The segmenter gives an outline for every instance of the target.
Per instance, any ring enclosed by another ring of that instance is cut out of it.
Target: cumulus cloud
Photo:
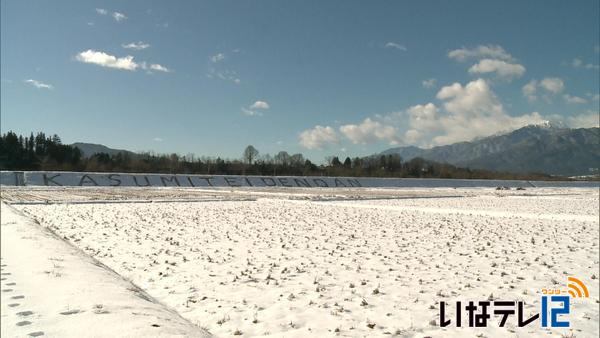
[[[161,142],[165,141],[163,139],[159,137],[155,137],[154,139],[153,137],[153,141],[157,142]]]
[[[170,72],[170,70],[166,67],[163,66],[159,64],[150,64],[149,69],[151,70],[163,72]]]
[[[139,66],[134,60],[133,56],[127,56],[119,58],[112,55],[102,52],[89,49],[76,55],[76,60],[84,63],[95,64],[103,67],[126,70],[135,71]]]
[[[328,126],[323,127],[323,126],[318,125],[313,128],[306,130],[300,133],[299,138],[299,144],[303,147],[309,149],[322,149],[327,146],[339,142],[338,136],[334,129]]]
[[[468,83],[464,87],[459,83],[455,83],[449,86],[442,87],[435,97],[444,101],[444,108],[451,113],[463,115],[466,117],[475,116],[482,113],[495,114],[500,114],[504,113],[503,107],[494,94],[485,80],[481,79],[477,79]]]
[[[138,42],[133,42],[126,44],[122,44],[122,47],[126,49],[141,50],[151,47],[149,46],[151,45],[140,41]]]
[[[102,15],[107,15],[108,13],[109,12],[105,9],[100,8],[96,8],[95,10],[97,14]]]
[[[561,93],[565,88],[563,80],[559,78],[555,77],[548,77],[539,81],[535,79],[532,80],[522,87],[522,92],[525,97],[530,101],[534,101],[538,99],[538,89],[542,89],[545,96],[549,101],[549,95],[555,95]]]
[[[255,102],[249,107],[252,109],[268,109],[270,108],[269,104],[265,101],[260,101],[260,100]]]
[[[424,130],[431,131],[436,130],[440,127],[434,122],[438,119],[440,113],[440,109],[436,105],[432,103],[428,103],[424,105],[420,104],[410,107],[407,111],[409,118],[409,122],[411,126],[418,126],[420,130]]]
[[[488,136],[498,132],[515,129],[533,123],[538,123],[543,120],[541,115],[537,113],[526,114],[514,117],[507,114],[500,102],[485,80],[479,78],[464,85],[457,83],[441,88],[436,97],[443,102],[441,108],[432,103],[412,106],[405,111],[408,118],[409,129],[403,134],[405,143],[427,146],[443,145],[463,141],[467,141],[477,137]]]
[[[210,59],[213,63],[217,63],[225,59],[225,54],[221,53],[218,53],[210,57]]]
[[[463,62],[469,59],[474,59],[487,58],[503,60],[508,61],[512,61],[513,57],[508,53],[499,45],[480,45],[474,48],[466,48],[464,47],[459,49],[453,50],[448,53],[448,57],[457,61]]]
[[[342,135],[355,144],[364,144],[376,141],[386,141],[392,144],[410,144],[426,147],[445,145],[514,130],[532,124],[540,124],[550,119],[557,121],[556,117],[544,116],[537,112],[526,113],[515,116],[509,115],[487,81],[483,79],[476,79],[465,84],[455,83],[442,87],[437,93],[436,98],[441,102],[437,104],[432,102],[412,106],[401,112],[391,113],[384,116],[376,115],[372,118],[367,118],[360,123],[343,125],[338,129]],[[566,124],[575,127],[593,126],[598,124],[598,112],[589,111],[584,114],[559,118]],[[533,91],[540,90],[544,93],[561,92],[564,88],[556,78],[547,78],[551,81],[533,81],[530,85]],[[309,130],[304,133],[308,141],[311,135]],[[332,129],[330,134],[335,135]],[[333,139],[337,142],[337,137]]]
[[[563,97],[565,101],[566,102],[572,104],[583,104],[587,103],[587,100],[583,98],[577,96],[573,96],[568,94],[564,94]]]
[[[364,144],[379,140],[383,140],[388,142],[391,144],[399,144],[399,139],[397,136],[397,131],[395,127],[389,125],[385,125],[378,121],[373,120],[370,118],[366,118],[361,124],[350,124],[344,125],[339,128],[341,133],[345,136],[352,142],[355,144]]]
[[[242,114],[246,115],[247,116],[263,116],[263,113],[259,110],[265,110],[270,108],[269,104],[265,101],[262,101],[258,100],[260,101],[256,101],[248,108],[242,108]]]
[[[407,48],[404,46],[400,44],[393,42],[387,42],[384,47],[386,48],[390,48],[405,51],[407,51]]]
[[[430,89],[435,87],[437,82],[438,81],[434,78],[429,78],[431,79],[423,80],[422,82],[422,86],[425,88]]]
[[[412,144],[424,147],[429,147],[454,143],[511,131],[532,124],[540,124],[552,120],[558,120],[572,127],[585,127],[598,126],[598,112],[589,110],[584,114],[565,116],[544,116],[537,112],[525,113],[515,116],[508,114],[487,81],[483,79],[476,79],[465,84],[455,83],[440,88],[436,96],[440,104],[431,102],[412,106],[403,111],[382,116],[376,115],[372,118],[367,118],[360,123],[342,125],[338,130],[343,136],[355,144],[364,144],[376,141],[386,141],[392,144]],[[562,93],[565,89],[563,81],[555,77],[548,77],[541,80],[533,80],[523,87],[524,94],[535,97],[538,93],[542,95],[556,95]],[[320,135],[325,126],[303,132],[308,144],[313,134]],[[575,103],[582,103],[583,98],[564,94],[565,100]],[[336,142],[335,131],[331,129],[332,140]],[[589,93],[590,99],[595,96]]]
[[[530,101],[534,101],[537,100],[537,96],[536,96],[538,81],[534,79],[532,80],[522,87],[522,92],[525,97]]]
[[[564,90],[564,83],[562,79],[555,77],[551,77],[553,78],[545,78],[540,81],[539,85],[545,90],[554,94],[558,94]]]
[[[577,115],[569,116],[566,118],[566,122],[570,127],[575,128],[583,128],[600,127],[600,120],[599,122],[600,111],[587,110],[585,113]]]
[[[26,79],[28,80],[24,80],[24,82],[33,86],[40,89],[48,89],[50,90],[54,88],[52,85],[44,83],[40,81],[33,79]]]
[[[127,19],[127,16],[125,14],[117,12],[113,12],[112,15],[115,21],[119,22],[123,21]]]
[[[433,145],[440,145],[473,139],[474,137],[486,136],[509,128],[513,129],[527,124],[534,123],[542,118],[538,114],[524,115],[517,117],[512,117],[506,114],[502,105],[485,80],[478,79],[463,86],[457,83],[442,88],[437,94],[437,98],[443,101],[443,106],[446,112],[435,119],[438,125],[434,131],[439,132],[433,138]],[[430,131],[432,124],[431,117],[439,115],[428,114],[429,119],[425,119],[425,123],[413,123],[411,126],[418,131]],[[425,128],[419,125],[424,124]]]
[[[588,109],[584,112],[579,114],[574,114],[566,116],[559,115],[555,114],[546,116],[546,120],[547,119],[551,121],[556,121],[564,124],[572,128],[584,128],[599,127],[600,123],[599,119],[600,111]]]
[[[254,117],[253,116],[259,117],[263,116],[263,113],[257,110],[253,110],[242,107],[241,110],[243,115],[248,116]]]
[[[498,77],[509,80],[513,78],[520,77],[525,73],[525,67],[519,64],[506,62],[506,61],[494,59],[481,59],[478,63],[474,65],[469,68],[469,73],[474,74],[496,73]]]
[[[578,68],[596,70],[600,70],[600,66],[597,64],[588,63],[584,63],[581,59],[575,58],[571,63],[571,64],[574,68]]]
[[[440,124],[438,123],[439,113],[439,108],[432,103],[428,103],[423,105],[416,105],[407,109],[410,129],[405,132],[404,137],[405,142],[411,144],[416,144],[420,142],[424,136],[428,135],[440,129]]]
[[[536,112],[514,116],[507,114],[499,100],[486,81],[482,79],[477,79],[464,85],[457,83],[442,87],[438,92],[436,97],[441,101],[439,106],[432,102],[412,106],[400,113],[392,113],[383,118],[388,123],[384,126],[371,119],[367,119],[359,125],[348,125],[352,128],[340,128],[343,134],[355,143],[364,143],[375,140],[385,140],[394,143],[411,144],[426,147],[450,144],[463,141],[468,141],[478,137],[485,137],[500,132],[504,132],[516,129],[526,125],[544,122],[544,117]]]
[[[91,49],[80,53],[75,56],[75,60],[85,63],[94,64],[102,67],[132,71],[138,70],[138,68],[150,71],[171,72],[168,68],[162,65],[156,63],[148,64],[145,62],[138,63],[135,61],[133,56],[117,57],[103,52],[92,50]]]

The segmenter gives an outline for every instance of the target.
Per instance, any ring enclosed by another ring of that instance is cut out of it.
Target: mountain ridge
[[[111,148],[104,145],[100,144],[81,142],[76,142],[71,144],[71,146],[76,147],[80,149],[84,157],[89,157],[95,154],[100,153],[105,153],[111,155],[111,156],[120,153],[132,155],[136,153],[128,150],[118,149]]]
[[[462,142],[425,149],[412,146],[391,148],[384,151],[378,155],[399,154],[405,161],[419,156],[424,159],[463,167],[520,173],[539,172],[556,175],[587,175],[597,173],[600,165],[600,131],[599,127],[573,129],[547,122],[543,124],[526,126],[500,135],[494,135],[471,141]]]

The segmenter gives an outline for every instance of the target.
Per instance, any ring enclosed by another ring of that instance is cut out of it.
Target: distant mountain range
[[[106,153],[112,156],[117,154],[122,153],[131,155],[136,154],[128,150],[116,149],[110,148],[100,144],[87,143],[77,142],[70,145],[79,148],[82,152],[84,157],[89,157],[97,153]]]
[[[546,123],[537,125],[530,125],[505,134],[495,135],[467,142],[462,142],[425,149],[413,146],[391,148],[377,155],[399,154],[406,161],[418,157],[431,161],[451,164],[458,167],[518,173],[527,173],[536,172],[554,175],[562,175],[569,176],[598,174],[600,165],[600,128],[587,128],[571,129],[559,124]],[[83,143],[72,143],[83,152],[85,158],[97,153],[106,153],[110,155],[121,153],[135,155],[135,153],[127,150],[109,148],[101,144]]]
[[[569,176],[597,174],[600,166],[600,128],[590,128],[570,129],[563,126],[549,123],[537,125],[530,125],[505,134],[491,136],[469,142],[464,142],[424,149],[412,146],[392,148],[384,151],[379,155],[399,154],[405,161],[417,157],[437,162],[448,163],[459,167],[463,167],[520,173],[540,172],[548,174]]]

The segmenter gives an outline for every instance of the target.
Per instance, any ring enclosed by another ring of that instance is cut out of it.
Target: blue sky
[[[299,152],[319,163],[327,155],[349,156],[366,155],[399,145],[436,146],[494,134],[545,120],[558,120],[575,127],[597,126],[599,106],[599,1],[377,1],[7,1],[1,1],[1,130],[22,133],[41,131],[60,134],[65,143],[80,141],[105,144],[110,147],[238,158],[246,145],[252,144],[262,153]]]

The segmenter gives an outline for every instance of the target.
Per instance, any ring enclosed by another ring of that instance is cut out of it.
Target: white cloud
[[[523,86],[522,90],[523,94],[529,101],[533,101],[537,100],[537,96],[536,96],[538,81],[534,79],[530,81],[530,82]]]
[[[165,141],[163,139],[159,137],[155,137],[154,139],[153,137],[153,141],[157,142],[161,142]]]
[[[127,19],[127,17],[125,14],[118,12],[113,12],[111,15],[115,21],[119,22]],[[109,12],[105,9],[100,8],[96,8],[95,10],[97,14],[102,15],[107,15]]]
[[[28,80],[24,80],[24,82],[29,84],[37,88],[42,89],[48,89],[50,90],[54,88],[52,85],[44,83],[40,81],[32,79],[26,79]]]
[[[164,72],[170,72],[170,70],[166,67],[156,63],[148,65],[144,62],[139,63],[135,62],[133,56],[127,56],[119,58],[103,52],[91,50],[87,50],[76,55],[75,58],[76,60],[84,63],[95,64],[103,67],[133,71],[139,68],[146,70],[150,70]]]
[[[210,59],[213,63],[217,63],[225,59],[225,54],[221,53],[218,53],[210,57]]]
[[[576,58],[571,62],[571,65],[575,68],[581,68],[586,69],[599,70],[600,68],[600,66],[597,64],[585,63],[580,59]]]
[[[471,49],[463,47],[459,49],[453,50],[448,53],[448,57],[455,60],[460,61],[465,61],[469,59],[490,58],[503,60],[508,61],[512,61],[513,57],[508,53],[499,45],[480,45]]]
[[[268,109],[270,108],[269,104],[265,101],[255,101],[250,107],[250,109]]]
[[[442,101],[443,110],[432,103],[412,106],[405,113],[409,120],[409,129],[403,133],[405,143],[427,146],[443,145],[463,141],[467,141],[477,137],[488,136],[498,132],[515,129],[533,123],[542,122],[542,117],[537,113],[526,114],[515,117],[509,116],[486,81],[481,78],[468,83],[464,86],[458,83],[443,87],[437,94],[437,98]]]
[[[151,64],[149,67],[149,69],[156,71],[165,72],[169,72],[171,71],[167,68],[159,64]]]
[[[464,87],[458,83],[443,87],[436,95],[437,99],[444,100],[444,108],[451,113],[463,115],[466,117],[475,116],[482,113],[487,114],[500,114],[504,113],[503,107],[497,99],[495,95],[491,90],[487,82],[481,78],[470,82]]]
[[[248,108],[246,108],[242,107],[242,114],[246,115],[247,116],[263,116],[263,113],[258,110],[265,110],[270,108],[269,104],[265,101],[262,101],[258,100],[260,101],[256,101]]]
[[[205,75],[209,78],[217,78],[226,81],[230,81],[238,85],[242,82],[241,81],[237,76],[237,74],[235,71],[226,69],[224,70],[218,70],[213,68],[209,68],[208,73]]]
[[[99,66],[111,68],[127,70],[132,71],[136,70],[139,66],[134,60],[133,56],[127,56],[120,58],[98,51],[90,50],[85,51],[80,53],[75,56],[76,60],[81,62],[99,65]]]
[[[433,132],[439,129],[441,125],[438,123],[439,113],[439,108],[432,103],[428,103],[424,105],[416,105],[411,107],[407,110],[410,129],[405,132],[404,137],[405,141],[410,144],[415,144],[420,141],[424,136],[429,135]]]
[[[600,127],[600,121],[599,117],[600,115],[600,111],[587,110],[585,114],[575,115],[567,117],[567,123],[570,127],[575,128],[583,128]]]
[[[341,125],[339,132],[355,144],[365,144],[370,142],[384,140],[394,144],[412,144],[424,147],[429,147],[454,143],[511,131],[528,125],[544,123],[550,119],[559,120],[572,127],[585,127],[598,126],[598,112],[589,110],[582,114],[565,117],[544,116],[537,112],[527,113],[515,116],[509,115],[487,81],[483,79],[477,79],[465,84],[457,83],[442,87],[437,93],[436,97],[440,102],[439,106],[431,102],[412,106],[402,112],[367,118],[360,123]],[[548,77],[541,80],[533,80],[523,87],[523,91],[526,96],[534,97],[539,93],[543,96],[561,94],[565,89],[563,81],[555,77]],[[311,142],[312,138],[322,140],[317,135],[321,135],[326,127],[320,127],[303,132],[303,142],[310,145],[311,149],[319,148],[323,145],[339,141],[332,128],[329,132],[332,137],[329,142]],[[565,100],[575,103],[580,103],[585,99],[565,94]],[[596,95],[591,93],[587,95],[592,99]]]
[[[507,113],[502,104],[487,82],[483,79],[477,79],[464,85],[457,83],[442,87],[438,92],[436,96],[441,102],[439,106],[432,102],[412,106],[402,112],[367,118],[359,124],[350,124],[342,125],[338,131],[355,144],[363,144],[375,141],[385,140],[393,144],[411,144],[427,147],[450,144],[463,141],[468,141],[480,137],[485,137],[502,132],[508,132],[532,124],[540,124],[551,118],[535,112],[512,116]],[[598,113],[589,111],[584,114],[561,118],[570,126],[592,126],[597,124]],[[546,81],[544,86],[540,85],[541,81],[534,80],[530,85],[533,91],[528,93],[534,95],[536,90],[540,90],[544,93],[562,90],[556,81]]]
[[[544,90],[545,96],[549,102],[549,95],[553,95],[561,93],[565,88],[563,80],[559,78],[555,77],[548,77],[539,81],[533,78],[529,83],[522,87],[522,92],[525,97],[530,101],[536,101],[538,97],[538,89]]]
[[[572,96],[568,94],[564,94],[563,97],[567,103],[574,104],[583,104],[587,103],[587,100],[583,98],[576,96]]]
[[[138,42],[133,42],[126,44],[122,44],[122,47],[126,49],[141,50],[151,47],[149,46],[151,45],[140,41]]]
[[[436,86],[437,80],[434,78],[429,78],[431,79],[423,80],[422,82],[422,86],[429,89],[433,88]]]
[[[393,42],[388,42],[385,44],[385,48],[391,48],[404,51],[407,51],[407,48],[404,46],[400,44]]]
[[[263,113],[259,111],[255,110],[249,109],[242,107],[241,110],[243,115],[250,116],[255,116],[259,117],[263,116]]]
[[[119,22],[123,21],[127,19],[127,16],[125,14],[117,12],[113,12],[112,15],[113,18],[118,22]]]
[[[328,126],[325,127],[318,125],[313,128],[306,130],[300,133],[299,138],[299,144],[303,147],[309,149],[322,149],[330,144],[338,143],[339,141],[337,134],[334,129]]]
[[[341,126],[339,129],[349,140],[355,144],[364,144],[379,140],[384,140],[392,144],[398,144],[399,140],[397,136],[397,131],[395,127],[389,125],[385,125],[378,121],[373,120],[367,117],[361,124],[349,124]]]
[[[378,134],[374,131],[384,126],[371,119],[367,119],[359,125],[354,125],[349,129],[340,129],[353,143],[364,143],[374,140],[384,139],[394,143],[412,144],[427,147],[450,144],[462,141],[468,141],[478,137],[484,137],[500,132],[513,130],[529,124],[540,123],[545,120],[540,114],[535,112],[518,116],[511,116],[506,113],[502,105],[485,80],[478,79],[465,84],[455,83],[441,88],[437,94],[437,98],[442,101],[440,107],[432,102],[412,106],[400,113],[392,113],[379,119],[386,121],[385,128]]]
[[[410,107],[407,111],[409,118],[409,122],[411,126],[418,126],[418,128],[422,130],[426,130],[430,131],[438,129],[439,127],[435,122],[438,118],[440,113],[439,109],[435,104],[431,103],[426,104],[422,105],[421,104]]]
[[[476,64],[469,68],[469,73],[473,74],[496,73],[498,77],[509,80],[516,77],[521,77],[525,72],[525,67],[519,64],[509,63],[505,61],[493,59],[482,59]]]
[[[543,79],[539,82],[539,86],[545,89],[545,90],[554,94],[558,94],[564,90],[564,83],[562,79],[555,77],[551,78],[545,78]]]
[[[548,120],[561,122],[572,128],[584,128],[599,127],[600,122],[599,119],[600,115],[600,111],[588,109],[584,113],[565,116],[554,114],[556,115],[550,115],[546,117]]]

